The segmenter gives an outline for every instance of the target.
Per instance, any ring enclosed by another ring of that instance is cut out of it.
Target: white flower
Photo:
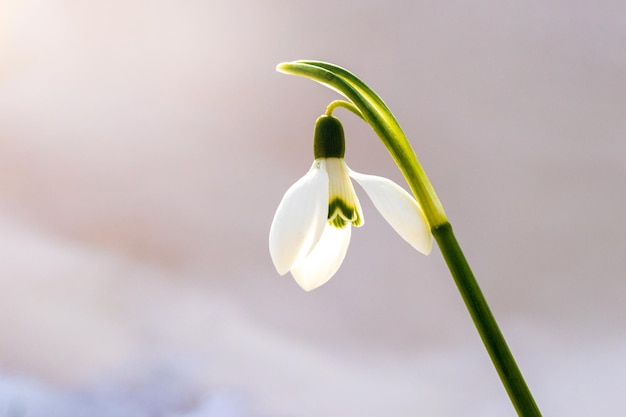
[[[432,236],[427,222],[416,200],[400,186],[386,178],[358,173],[349,169],[343,158],[343,130],[338,120],[329,116],[322,116],[317,122],[315,140],[315,160],[309,172],[289,188],[278,207],[271,226],[269,240],[271,258],[280,275],[291,272],[296,281],[304,290],[309,291],[323,285],[335,274],[345,257],[350,240],[351,226],[360,227],[364,222],[361,207],[350,178],[355,179],[368,195],[377,209],[398,234],[420,252],[428,254],[432,247]]]

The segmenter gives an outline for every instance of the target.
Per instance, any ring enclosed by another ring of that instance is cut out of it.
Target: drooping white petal
[[[321,237],[326,222],[328,209],[328,177],[323,160],[316,160],[308,173],[289,188],[283,197],[276,211],[270,230],[269,243],[271,258],[279,274],[284,275],[298,262],[308,254]]]
[[[358,173],[349,169],[349,176],[357,181],[366,192],[377,209],[399,235],[417,250],[424,254],[429,254],[432,248],[432,236],[429,226],[423,213],[416,200],[404,189],[392,181],[386,178]]]
[[[327,222],[321,237],[311,252],[290,270],[297,283],[305,290],[310,291],[324,284],[336,273],[344,259],[348,248],[351,234],[351,226],[349,225],[343,228],[337,228],[331,225]]]

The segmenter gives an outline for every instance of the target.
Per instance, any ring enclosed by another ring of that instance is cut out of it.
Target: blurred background
[[[307,294],[289,276],[281,277],[273,269],[267,246],[269,226],[282,194],[311,167],[313,123],[337,94],[310,81],[274,72],[280,61],[319,58],[346,67],[372,86],[395,112],[437,190],[469,260],[544,416],[619,415],[626,407],[626,279],[626,112],[626,4],[622,1],[355,1],[120,1],[0,0],[0,416],[354,417],[385,416],[515,416],[437,248],[428,258],[416,253],[392,231],[361,192],[366,226],[355,230],[345,264],[327,285]],[[407,185],[371,129],[345,110],[337,110],[347,132],[347,163],[357,171],[386,176]]]

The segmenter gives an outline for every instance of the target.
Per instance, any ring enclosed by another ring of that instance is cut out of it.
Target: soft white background
[[[381,219],[363,194],[366,227],[356,230],[345,264],[327,286],[305,294],[290,277],[279,277],[272,268],[266,240],[273,213],[284,191],[310,168],[313,123],[336,94],[310,81],[275,73],[277,62],[299,59],[322,59],[347,67],[377,90],[396,114],[439,193],[461,243],[545,416],[620,416],[626,408],[626,280],[626,4],[622,1],[332,1],[112,1],[4,0],[0,2],[0,415],[55,416],[320,417],[515,416],[437,249],[427,258],[410,249]],[[373,132],[352,115],[339,109],[347,134],[347,161],[354,170],[403,179]]]

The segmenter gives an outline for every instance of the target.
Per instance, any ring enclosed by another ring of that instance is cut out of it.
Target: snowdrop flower
[[[283,275],[290,271],[296,281],[304,290],[309,291],[323,285],[336,273],[346,254],[351,234],[351,226],[359,227],[365,223],[359,201],[350,178],[354,179],[364,189],[377,209],[398,234],[417,250],[425,254],[429,253],[432,247],[432,237],[429,226],[418,203],[409,193],[389,179],[355,172],[350,169],[344,161],[345,145],[343,127],[337,118],[326,115],[317,119],[314,138],[314,162],[308,173],[290,187],[279,204],[271,226],[269,239],[270,253],[278,273]]]

